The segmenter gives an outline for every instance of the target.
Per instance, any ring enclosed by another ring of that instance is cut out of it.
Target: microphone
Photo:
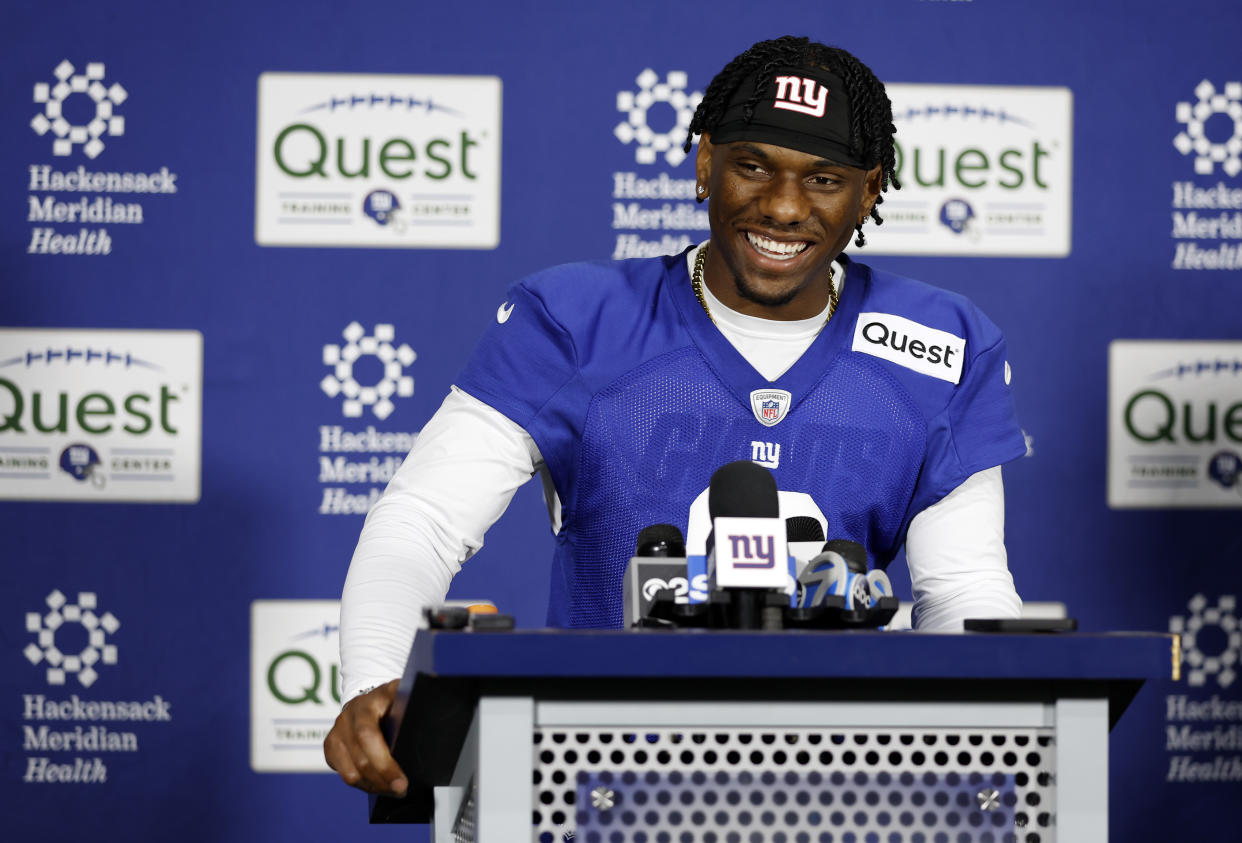
[[[714,472],[709,482],[708,497],[709,514],[714,519],[721,517],[779,517],[779,496],[775,478],[769,470],[750,461],[738,460],[722,466]]]
[[[841,594],[849,575],[848,564],[836,551],[825,550],[810,559],[797,578],[797,598],[796,607],[802,609],[824,606],[837,601],[829,601],[827,598]]]
[[[712,528],[708,541],[708,581],[712,591],[725,591],[729,597],[731,621],[736,628],[748,629],[770,624],[766,594],[773,591],[784,592],[788,576],[788,557],[785,522],[780,518],[779,495],[774,477],[769,470],[750,461],[737,461],[724,465],[714,473],[709,484],[708,505]]]
[[[784,573],[776,564],[778,543],[782,562],[787,556],[785,545],[785,526],[779,519],[779,496],[774,477],[769,470],[749,461],[734,461],[723,466],[714,473],[709,483],[708,508],[712,526],[708,539],[708,560],[709,580],[713,588],[738,587],[783,587],[783,576],[778,579],[773,573]]]
[[[640,531],[636,543],[635,557],[655,557],[664,558],[685,556],[685,545],[682,533],[675,525],[667,524],[656,524],[647,527]]]
[[[884,571],[879,569],[874,569],[867,572],[866,576],[869,583],[872,601],[873,606],[881,599],[887,597],[895,597],[891,582]]]
[[[824,550],[830,550],[839,553],[844,559],[852,572],[865,574],[868,568],[867,552],[863,545],[855,541],[844,539],[833,539],[824,544]]]
[[[865,610],[873,604],[870,588],[870,581],[867,577],[868,564],[866,548],[859,543],[843,539],[834,539],[825,544],[825,548],[839,553],[845,560],[849,573],[841,594],[846,598],[846,610]]]
[[[641,530],[636,541],[636,550],[627,567],[623,582],[623,626],[630,627],[649,614],[656,595],[662,591],[673,589],[677,603],[687,603],[691,586],[687,576],[686,551],[683,535],[676,526],[668,524],[655,524]],[[706,575],[695,576],[695,589],[700,592],[706,591]]]
[[[801,572],[809,561],[821,550],[826,537],[824,528],[818,520],[811,516],[795,516],[786,518],[786,534],[789,555],[795,560],[794,576]]]
[[[825,543],[821,553],[809,561],[806,567],[798,577],[799,593],[798,608],[807,608],[824,605],[828,596],[843,597],[847,611],[868,609],[874,603],[871,586],[873,581],[868,575],[866,550],[861,544],[849,540],[834,539]],[[891,595],[892,588],[886,575],[877,571],[878,576],[887,587],[884,595]]]

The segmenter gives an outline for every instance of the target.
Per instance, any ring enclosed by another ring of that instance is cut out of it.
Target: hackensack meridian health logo
[[[105,85],[105,65],[98,62],[88,63],[80,74],[66,58],[53,71],[55,84],[44,81],[34,85],[34,102],[44,107],[31,121],[31,127],[40,135],[53,134],[52,151],[55,156],[68,156],[76,145],[80,144],[85,155],[92,160],[105,148],[101,136],[119,136],[124,134],[126,118],[114,112],[129,96],[120,82]],[[70,98],[79,93],[92,101],[93,109],[74,109]],[[69,120],[86,120],[74,124]],[[70,109],[65,107],[70,100]]]
[[[1218,164],[1228,176],[1237,176],[1242,166],[1242,82],[1227,82],[1219,93],[1211,81],[1204,78],[1194,90],[1198,102],[1181,101],[1176,105],[1176,120],[1185,127],[1174,139],[1174,146],[1184,155],[1194,155],[1194,167],[1196,174],[1211,175]],[[1217,122],[1221,127],[1212,135],[1207,131],[1208,122]]]
[[[623,144],[635,143],[635,161],[640,164],[654,164],[658,154],[662,154],[666,162],[674,168],[686,158],[683,144],[697,106],[702,98],[702,92],[687,93],[687,74],[683,71],[670,71],[662,83],[654,70],[646,68],[636,78],[638,91],[620,91],[617,96],[617,110],[626,114],[626,119],[616,126],[614,133]],[[673,116],[672,125],[652,127],[651,111],[663,104]]]
[[[359,322],[353,321],[342,332],[344,343],[324,344],[321,362],[331,370],[320,380],[320,388],[330,399],[339,400],[340,412],[346,419],[387,421],[397,409],[396,401],[414,396],[414,377],[406,372],[418,356],[408,344],[398,342],[393,324],[376,324],[369,335]],[[319,426],[318,475],[322,493],[318,513],[327,515],[365,514],[377,500],[416,440],[417,433],[376,428],[373,422],[363,427],[328,424]]]
[[[1221,688],[1229,688],[1238,676],[1235,671],[1242,648],[1242,635],[1236,615],[1236,599],[1234,595],[1222,595],[1215,606],[1209,606],[1205,595],[1197,594],[1188,602],[1189,616],[1179,615],[1170,618],[1169,631],[1181,635],[1182,662],[1188,666],[1187,677],[1188,684],[1193,687],[1204,686],[1212,677]]]
[[[94,592],[80,592],[72,604],[60,590],[54,590],[46,597],[47,613],[29,612],[26,616],[26,630],[37,637],[22,651],[32,665],[46,664],[46,680],[49,685],[65,685],[67,676],[73,675],[81,686],[90,687],[97,680],[96,664],[113,665],[117,663],[117,647],[107,639],[119,629],[120,623],[111,612],[98,613],[97,599]],[[62,633],[59,647],[57,641],[58,633]],[[76,652],[63,652],[72,647]],[[69,642],[76,634],[76,640]]]
[[[1228,81],[1220,88],[1205,78],[1194,89],[1195,100],[1178,101],[1174,113],[1180,129],[1173,139],[1173,145],[1182,155],[1193,159],[1193,170],[1198,179],[1182,179],[1172,183],[1172,238],[1175,245],[1172,268],[1187,270],[1242,269],[1242,187],[1236,180],[1242,171],[1242,81]],[[1227,183],[1221,175],[1233,180]]]
[[[90,694],[116,686],[118,676],[112,675],[97,688],[92,686],[119,661],[114,637],[122,625],[113,613],[102,607],[94,591],[77,592],[73,598],[54,588],[43,600],[44,608],[26,613],[25,626],[31,638],[21,653],[41,675],[35,687],[21,693],[21,751],[26,754],[22,782],[32,784],[106,784],[113,759],[130,759],[136,763],[143,723],[171,723],[171,703],[159,693],[145,699],[101,699]],[[16,753],[6,752],[6,756],[17,758]]]
[[[177,174],[163,164],[143,171],[110,171],[89,169],[83,161],[96,161],[115,138],[131,134],[126,116],[120,113],[123,104],[132,112],[128,90],[118,81],[108,80],[103,62],[90,62],[79,68],[66,58],[55,67],[48,80],[45,65],[39,68],[33,87],[33,103],[39,108],[28,123],[33,132],[51,142],[37,147],[46,150],[50,159],[27,164],[27,222],[31,224],[26,254],[107,256],[113,253],[115,233],[119,228],[135,231],[146,221],[152,203],[160,205],[154,197],[178,193]]]
[[[342,397],[342,413],[348,418],[359,418],[367,407],[377,419],[385,419],[396,409],[391,397],[411,397],[414,393],[414,377],[405,374],[405,369],[417,359],[417,355],[407,343],[394,348],[395,332],[393,324],[376,324],[371,335],[367,335],[360,323],[353,321],[343,330],[344,344],[325,344],[323,348],[323,363],[333,369],[320,383],[322,391],[332,398]],[[359,382],[359,369],[365,369],[370,362],[374,380],[366,386]]]
[[[709,227],[706,209],[695,202],[695,180],[693,176],[673,179],[669,173],[683,163],[687,156],[683,146],[694,113],[703,96],[700,91],[690,91],[686,71],[670,70],[663,79],[652,68],[645,68],[635,78],[637,89],[622,90],[616,94],[616,108],[625,118],[613,127],[613,135],[622,144],[633,149],[633,161],[643,167],[643,171],[619,170],[613,173],[613,229],[617,232],[613,259],[674,254],[697,242]],[[653,165],[662,169],[652,173]]]
[[[1242,649],[1242,632],[1239,628],[1236,595],[1222,593],[1212,605],[1205,594],[1197,593],[1187,603],[1188,613],[1170,617],[1168,630],[1180,636],[1182,660],[1190,693],[1168,693],[1165,698],[1164,746],[1169,760],[1165,781],[1183,783],[1242,782],[1242,723],[1242,702],[1237,697],[1237,668]]]

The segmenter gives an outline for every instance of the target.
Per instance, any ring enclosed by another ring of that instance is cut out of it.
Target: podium
[[[936,634],[916,632],[842,631],[757,632],[636,630],[612,631],[526,630],[499,632],[419,631],[387,727],[391,749],[412,783],[406,799],[371,797],[371,822],[432,822],[434,841],[565,843],[800,843],[807,841],[906,843],[1029,842],[1100,843],[1108,839],[1108,733],[1147,678],[1178,677],[1177,636],[1157,633]]]

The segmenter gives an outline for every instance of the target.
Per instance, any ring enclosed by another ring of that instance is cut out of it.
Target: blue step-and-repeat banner
[[[1242,6],[1219,0],[1009,3],[998,0],[748,3],[219,3],[196,6],[122,2],[7,3],[0,15],[0,674],[0,836],[14,840],[231,840],[421,839],[426,831],[365,826],[365,799],[325,772],[319,744],[338,707],[337,599],[362,518],[443,396],[515,278],[570,260],[664,254],[705,238],[708,223],[680,144],[691,112],[715,71],[755,40],[793,32],[851,49],[891,85],[904,190],[890,192],[861,259],[968,295],[1006,331],[1027,457],[1006,469],[1009,561],[1021,594],[1030,601],[1062,601],[1086,630],[1173,630],[1185,634],[1184,680],[1150,682],[1113,733],[1110,811],[1114,841],[1237,840],[1242,756],[1242,684],[1237,680],[1242,540]],[[455,583],[453,595],[492,599],[525,626],[543,625],[551,539],[538,487],[526,486]]]

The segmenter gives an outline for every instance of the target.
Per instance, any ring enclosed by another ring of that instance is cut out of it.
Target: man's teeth
[[[751,245],[764,254],[779,259],[791,259],[807,248],[808,244],[804,242],[783,242],[770,239],[747,231],[746,236]]]

